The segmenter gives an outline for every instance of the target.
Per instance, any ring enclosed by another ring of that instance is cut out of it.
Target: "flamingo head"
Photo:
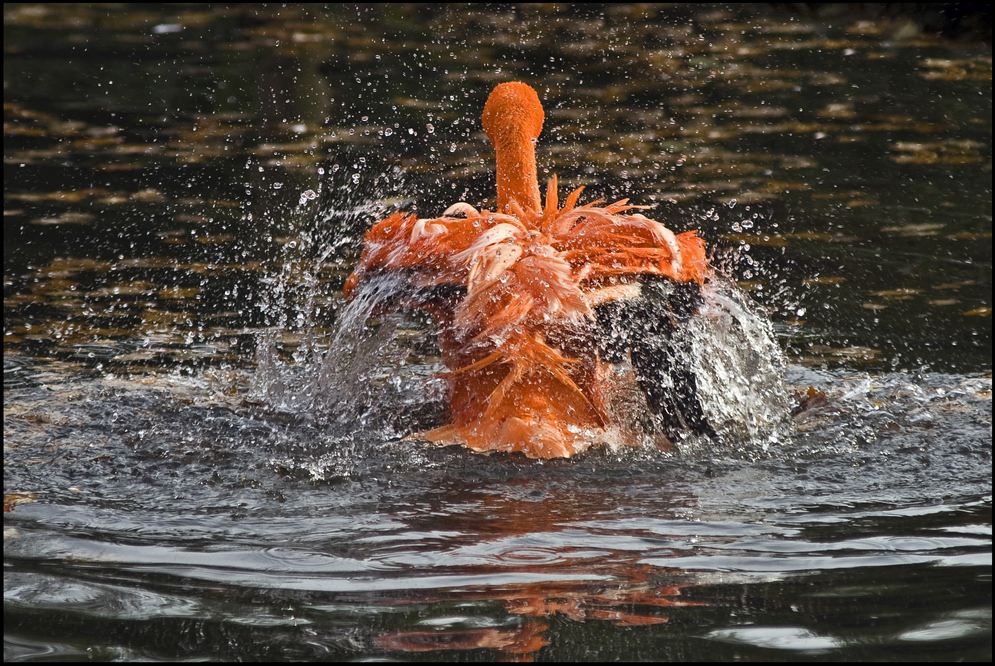
[[[535,90],[527,84],[519,82],[506,82],[495,87],[487,98],[482,117],[483,127],[488,138],[496,150],[506,149],[519,144],[524,140],[533,143],[537,140],[543,127],[544,114],[541,103]]]

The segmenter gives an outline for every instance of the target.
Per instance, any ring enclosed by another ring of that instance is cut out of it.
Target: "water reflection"
[[[447,570],[451,585],[462,578],[466,581],[454,588],[427,591],[417,599],[397,599],[393,603],[451,603],[454,598],[471,609],[475,604],[500,602],[510,618],[485,628],[475,621],[476,614],[427,617],[408,630],[389,632],[377,638],[377,643],[386,650],[411,652],[486,648],[524,656],[550,644],[546,635],[550,618],[566,618],[574,622],[607,621],[618,627],[655,625],[668,622],[663,609],[695,603],[681,599],[681,585],[665,581],[647,565],[638,562],[644,543],[617,543],[607,550],[603,540],[579,526],[609,511],[618,498],[608,493],[543,494],[530,484],[514,483],[499,488],[461,489],[458,500],[464,509],[456,514],[448,507],[435,515],[413,519],[409,524],[410,534],[448,535],[444,550],[430,549],[421,557],[404,554],[388,561],[426,573],[435,567]],[[478,584],[471,572],[491,570]]]
[[[798,627],[797,633],[776,634],[784,649],[803,652],[811,647],[804,635],[824,636],[849,654],[870,642],[892,649],[897,636],[980,604],[973,581],[990,567],[990,501],[984,498],[990,464],[979,425],[990,411],[990,380],[881,378],[805,376],[828,396],[798,423],[805,436],[764,457],[675,457],[651,451],[583,457],[560,464],[533,465],[511,457],[480,457],[462,451],[343,436],[335,423],[320,427],[300,416],[267,414],[231,395],[210,392],[203,379],[105,380],[75,386],[23,387],[5,413],[7,487],[34,487],[9,516],[4,559],[15,568],[4,581],[8,615],[25,636],[37,635],[32,613],[47,612],[54,625],[68,628],[80,613],[96,622],[149,618],[124,641],[140,654],[178,654],[149,641],[181,630],[150,618],[176,618],[205,633],[187,643],[188,654],[236,655],[264,631],[284,655],[377,655],[429,651],[438,655],[501,654],[520,657],[617,649],[616,654],[727,655],[719,645],[766,650],[766,627]],[[895,614],[894,632],[884,639],[869,616]],[[921,598],[924,587],[941,594],[919,612],[908,611],[909,600]],[[962,622],[965,650],[980,638]],[[854,613],[868,623],[850,629]]]

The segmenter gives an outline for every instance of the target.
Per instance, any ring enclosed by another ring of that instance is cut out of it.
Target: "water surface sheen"
[[[991,46],[927,34],[901,16],[793,14],[763,6],[501,5],[480,12],[460,6],[213,7],[16,4],[4,9],[4,329],[4,660],[498,660],[991,661]],[[677,231],[699,228],[726,280],[694,326],[696,365],[723,425],[721,442],[687,441],[676,454],[653,449],[595,450],[571,460],[538,461],[419,445],[402,437],[444,419],[447,395],[430,323],[415,313],[381,314],[373,308],[392,286],[346,306],[339,295],[368,225],[397,204],[434,216],[455,200],[493,207],[491,157],[477,119],[489,88],[511,78],[535,84],[548,111],[538,150],[540,169],[597,197],[656,204],[652,215]]]

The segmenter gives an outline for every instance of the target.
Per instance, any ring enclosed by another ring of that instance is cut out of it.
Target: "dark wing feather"
[[[675,334],[698,310],[702,302],[701,287],[696,283],[677,283],[664,277],[644,275],[640,279],[639,296],[607,302],[596,307],[595,312],[600,332],[602,359],[614,363],[631,361],[639,387],[645,395],[648,406],[655,415],[665,435],[676,442],[689,433],[717,438],[717,434],[704,415],[689,352]]]

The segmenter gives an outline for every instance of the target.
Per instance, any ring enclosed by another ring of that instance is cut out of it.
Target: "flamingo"
[[[703,414],[690,364],[671,348],[671,334],[698,311],[702,287],[712,276],[703,241],[694,230],[678,234],[639,212],[650,207],[630,204],[627,198],[605,205],[603,199],[580,205],[581,186],[560,202],[556,175],[549,179],[543,201],[537,177],[535,147],[545,118],[537,92],[524,82],[499,83],[489,95],[482,113],[483,128],[496,153],[497,209],[480,211],[466,202],[455,203],[434,219],[398,211],[374,225],[365,235],[360,261],[343,286],[347,299],[377,276],[391,275],[404,281],[404,302],[431,314],[450,387],[448,422],[408,437],[441,445],[462,445],[478,452],[518,452],[535,459],[568,458],[595,445],[636,444],[634,429],[612,404],[627,375],[660,426],[665,448],[689,433],[716,436]]]

